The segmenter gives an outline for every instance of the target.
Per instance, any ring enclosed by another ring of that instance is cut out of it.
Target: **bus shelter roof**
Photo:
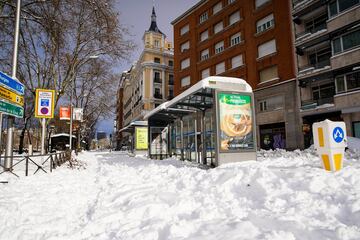
[[[160,122],[169,123],[179,117],[198,111],[204,111],[207,109],[212,108],[213,104],[213,90],[237,92],[252,92],[252,88],[245,80],[237,78],[225,77],[215,77],[208,77],[200,81],[171,100],[164,103],[160,105],[145,115],[144,118],[150,121],[155,121]]]
[[[119,132],[127,131],[131,131],[135,128],[134,127],[142,126],[146,127],[148,126],[148,122],[146,121],[134,121],[132,122],[125,127],[119,130]]]

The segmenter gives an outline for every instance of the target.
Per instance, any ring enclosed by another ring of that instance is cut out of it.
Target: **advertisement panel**
[[[73,120],[76,121],[83,121],[83,108],[73,108]]]
[[[36,89],[36,93],[35,110],[35,117],[38,118],[53,118],[54,116],[54,104],[55,92],[54,90],[42,89]]]
[[[66,106],[67,107],[60,107],[59,112],[59,116],[60,120],[70,120],[70,114],[71,110],[70,107]]]
[[[148,128],[146,127],[136,127],[135,130],[135,146],[136,150],[147,150],[148,148]]]
[[[231,93],[219,92],[217,97],[218,101],[218,108],[219,132],[219,152],[240,152],[244,150],[253,150],[254,148],[253,124],[252,107],[251,96],[249,95],[238,93]]]

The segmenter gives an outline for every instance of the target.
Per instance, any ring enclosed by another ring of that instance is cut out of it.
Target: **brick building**
[[[256,102],[258,145],[263,149],[280,148],[294,149],[301,146],[302,139],[299,119],[299,102],[296,81],[296,59],[295,55],[292,19],[291,2],[280,0],[202,0],[172,22],[174,29],[174,90],[175,96],[205,77],[214,75],[236,77],[244,79],[251,85],[254,91]]]

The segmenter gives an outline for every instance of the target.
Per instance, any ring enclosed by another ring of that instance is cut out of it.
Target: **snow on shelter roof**
[[[168,109],[175,105],[184,99],[204,89],[213,89],[225,91],[242,92],[252,93],[252,88],[245,80],[238,78],[226,77],[210,76],[200,81],[174,98],[171,100],[163,103],[156,108],[151,111],[144,116],[144,119],[148,119],[160,111]]]
[[[67,137],[71,136],[67,133],[58,133],[60,134],[55,134],[50,137],[53,138],[60,137],[63,136]],[[72,138],[76,138],[76,136],[74,135],[72,135]]]

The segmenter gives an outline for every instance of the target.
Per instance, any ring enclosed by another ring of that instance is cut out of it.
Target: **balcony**
[[[296,33],[296,38],[298,41],[298,38],[304,38],[306,34],[308,36],[309,36],[316,33],[320,34],[320,30],[321,32],[325,32],[327,29],[326,21],[325,21],[321,23],[315,27],[308,29],[306,29],[306,30],[302,32]]]
[[[329,21],[328,19],[327,27],[329,31],[330,32],[334,31],[359,20],[360,18],[360,6],[359,4],[357,5],[345,10],[334,16],[330,17]]]
[[[154,83],[160,83],[161,84],[162,83],[162,79],[158,78],[154,78]]]
[[[163,99],[162,94],[156,93],[154,94],[154,98],[158,99],[162,99],[162,97]]]
[[[334,97],[330,97],[326,98],[322,98],[315,100],[307,100],[301,101],[301,108],[302,110],[313,109],[317,108],[319,106],[326,104],[333,104],[334,102]]]
[[[360,56],[360,47],[356,47],[353,49],[349,50],[342,53],[337,54],[331,57],[331,63],[332,69],[336,69],[341,68],[355,64],[359,62]]]
[[[310,64],[302,66],[299,66],[299,73],[302,72],[307,72],[309,71],[323,68],[327,66],[330,66],[330,59],[326,59],[328,60],[323,60],[325,61],[318,62],[314,64]]]

